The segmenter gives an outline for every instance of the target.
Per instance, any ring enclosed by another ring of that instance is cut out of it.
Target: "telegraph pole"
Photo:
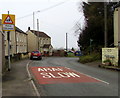
[[[105,27],[104,36],[104,47],[107,47],[107,2],[105,0],[104,5],[104,29]]]
[[[39,31],[39,19],[37,19],[37,31]]]
[[[39,10],[34,12],[33,13],[33,30],[35,30],[35,13],[41,12]]]
[[[38,51],[39,49],[39,19],[37,19],[37,29],[38,33],[37,31],[38,41]]]
[[[35,28],[35,15],[34,17],[35,12],[33,12],[33,31]]]
[[[66,32],[66,53],[68,49],[68,36]]]

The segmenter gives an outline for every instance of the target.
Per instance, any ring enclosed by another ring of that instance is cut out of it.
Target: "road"
[[[46,57],[41,60],[33,60],[29,65],[29,67],[30,71],[34,78],[35,83],[39,92],[41,96],[118,96],[118,72],[104,69],[97,67],[90,66],[78,63],[78,58],[74,58],[58,57]]]

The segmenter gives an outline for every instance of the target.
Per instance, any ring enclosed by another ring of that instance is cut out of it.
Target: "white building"
[[[119,46],[120,48],[120,4],[119,4],[115,7],[114,16],[114,46],[118,46],[117,47]]]
[[[51,56],[52,54],[52,52],[53,48],[51,44],[51,37],[46,34],[46,33],[39,31],[34,30],[30,30],[30,27],[26,33],[28,34],[28,52],[34,51],[35,50],[39,50],[43,55],[47,56]]]

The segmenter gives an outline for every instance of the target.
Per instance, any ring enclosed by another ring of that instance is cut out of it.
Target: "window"
[[[6,33],[5,36],[5,40],[7,40],[7,32],[4,33]]]
[[[19,53],[19,46],[17,46],[17,53]]]
[[[18,36],[19,38],[19,34],[17,32],[16,37],[18,39],[16,39],[18,43],[19,40]]]

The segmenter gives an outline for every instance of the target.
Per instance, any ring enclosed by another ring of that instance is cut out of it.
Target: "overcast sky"
[[[54,48],[65,48],[65,34],[68,33],[68,47],[70,48],[75,47],[73,48],[78,48],[77,43],[78,37],[79,36],[74,33],[75,29],[75,23],[79,21],[82,25],[84,22],[84,17],[81,9],[80,13],[78,10],[79,4],[82,1],[80,0],[0,0],[0,8],[1,6],[0,12],[1,16],[0,17],[1,19],[2,14],[7,14],[8,11],[10,11],[10,14],[15,14],[16,18],[16,26],[22,30],[26,32],[29,26],[32,30],[33,28],[33,12],[35,12],[35,28],[37,31],[37,19],[39,19],[39,30],[44,32],[49,35],[52,39],[52,44]],[[55,5],[56,6],[49,9],[49,10],[45,8],[48,8]],[[41,11],[42,12],[37,12],[37,11]],[[44,10],[45,9],[47,10]]]

